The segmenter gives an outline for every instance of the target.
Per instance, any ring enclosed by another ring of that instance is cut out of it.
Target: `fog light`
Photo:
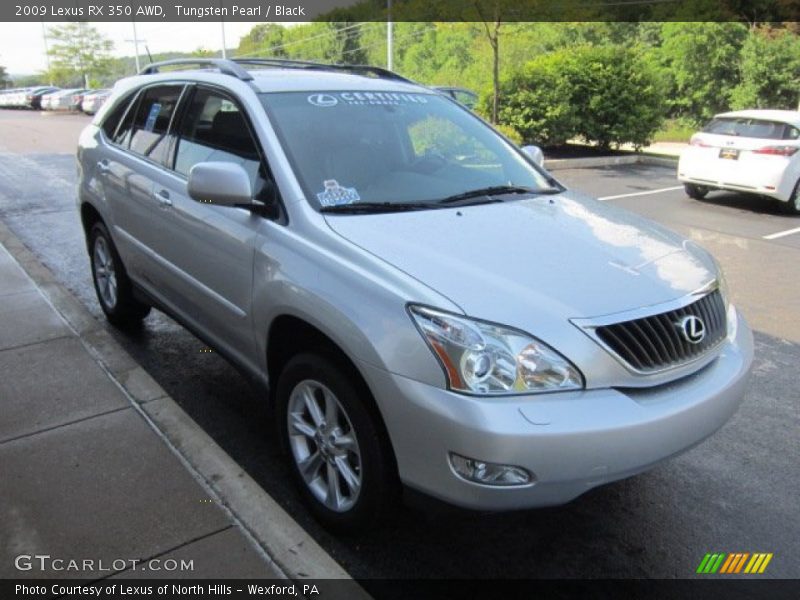
[[[497,464],[464,457],[450,452],[449,459],[454,472],[463,479],[480,484],[494,486],[520,486],[532,483],[535,479],[531,473],[519,466]]]

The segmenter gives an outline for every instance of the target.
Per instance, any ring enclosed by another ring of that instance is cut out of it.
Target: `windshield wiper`
[[[433,209],[437,208],[436,203],[423,202],[393,203],[391,202],[356,202],[358,203],[336,205],[332,206],[324,206],[319,210],[324,213],[341,214],[358,214],[379,213],[400,212]]]
[[[532,195],[555,194],[561,193],[563,190],[556,188],[531,188],[522,186],[506,185],[501,186],[494,186],[472,190],[462,193],[447,197],[438,201],[437,204],[443,204],[450,205],[473,199],[484,197],[492,201],[491,197],[500,195],[511,194],[527,194]]]

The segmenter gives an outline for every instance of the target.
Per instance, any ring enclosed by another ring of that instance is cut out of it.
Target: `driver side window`
[[[261,188],[266,178],[256,143],[249,130],[244,116],[235,103],[225,96],[213,90],[200,88],[195,91],[181,124],[174,168],[177,172],[187,176],[194,165],[200,162],[229,162],[241,165],[250,176],[255,191]]]

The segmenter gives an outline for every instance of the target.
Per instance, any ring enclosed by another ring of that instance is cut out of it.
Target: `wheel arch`
[[[107,226],[104,221],[99,211],[89,202],[82,202],[80,208],[80,216],[86,242],[88,248],[90,232],[95,223],[100,222]]]
[[[277,387],[276,382],[283,368],[294,355],[304,352],[317,353],[330,358],[347,371],[356,387],[361,391],[367,402],[366,408],[372,415],[387,445],[395,473],[397,473],[397,463],[391,438],[381,411],[367,382],[351,357],[332,337],[310,322],[298,316],[284,313],[274,318],[271,323],[267,334],[266,345],[266,357],[270,403],[274,411],[277,405],[275,394]]]

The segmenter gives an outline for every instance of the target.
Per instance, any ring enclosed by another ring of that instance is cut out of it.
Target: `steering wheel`
[[[427,150],[424,154],[412,162],[411,166],[413,170],[426,174],[432,173],[446,166],[448,162],[444,155],[437,150]]]

